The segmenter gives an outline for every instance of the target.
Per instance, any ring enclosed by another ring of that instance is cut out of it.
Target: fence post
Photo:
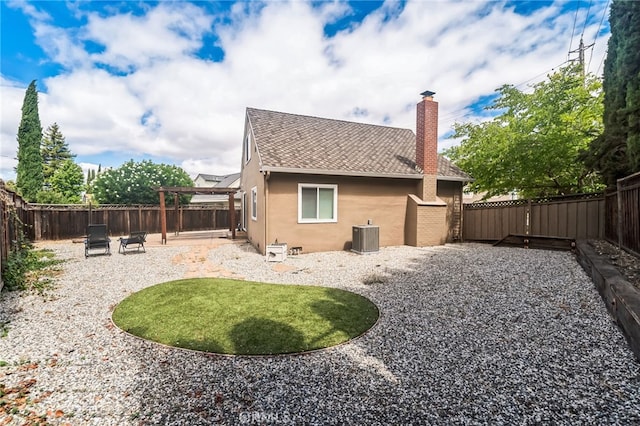
[[[622,201],[621,192],[622,194],[621,187],[621,179],[618,179],[616,186],[617,210],[617,223],[618,245],[618,249],[621,249],[622,243]]]
[[[528,199],[526,212],[525,223],[525,234],[528,235],[530,234],[530,218],[531,212],[532,200]]]
[[[165,197],[164,190],[160,190],[159,194],[161,209],[161,234],[162,232],[161,243],[163,244],[167,244],[166,231],[167,233],[166,218],[166,214]]]
[[[174,233],[176,236],[179,235],[180,231],[180,227],[179,206],[179,196],[177,192],[174,195],[174,206],[175,224],[175,228]]]

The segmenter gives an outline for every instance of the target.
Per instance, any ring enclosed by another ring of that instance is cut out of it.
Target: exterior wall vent
[[[379,227],[372,225],[355,225],[352,230],[352,251],[361,254],[365,254],[377,252],[379,251]]]

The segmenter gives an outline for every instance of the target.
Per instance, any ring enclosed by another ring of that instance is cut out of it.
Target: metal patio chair
[[[125,238],[123,237],[119,239],[120,243],[119,248],[119,253],[126,254],[127,247],[131,245],[136,245],[135,250],[136,248],[139,252],[141,248],[143,252],[146,252],[144,245],[146,239],[147,231],[136,231],[130,233],[130,236]]]
[[[89,257],[90,251],[96,249],[102,249],[104,254],[110,255],[110,240],[108,236],[107,228],[107,224],[92,224],[88,225],[87,232],[87,236],[85,240],[85,258]]]

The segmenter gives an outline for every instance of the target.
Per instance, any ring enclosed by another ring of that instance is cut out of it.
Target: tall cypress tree
[[[51,179],[57,169],[59,169],[62,164],[65,160],[73,159],[75,155],[71,153],[64,137],[57,123],[54,123],[46,129],[42,142],[41,150],[43,163],[43,176],[45,184],[50,184]]]
[[[611,30],[604,70],[604,133],[591,144],[591,160],[609,185],[614,185],[617,179],[633,172],[640,171],[640,2],[631,0],[613,0],[609,18]]]
[[[625,77],[624,85],[627,87],[625,95],[626,103],[623,113],[627,118],[627,148],[631,172],[640,172],[640,2],[626,0],[624,3],[622,20],[618,24],[624,35],[623,45],[620,49],[621,72]]]
[[[17,137],[18,145],[18,164],[16,168],[17,177],[16,182],[16,186],[19,192],[26,201],[36,201],[36,194],[43,188],[43,164],[41,152],[42,130],[39,116],[36,83],[34,79],[27,88],[25,95],[22,108],[22,115]]]

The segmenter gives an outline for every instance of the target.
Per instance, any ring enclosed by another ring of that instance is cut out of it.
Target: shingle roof
[[[239,186],[239,183],[235,182],[240,178],[241,173],[235,173],[233,174],[228,175],[224,176],[220,176],[223,178],[214,186],[219,187],[226,188],[230,187],[234,187],[234,182],[235,184],[236,183],[235,188]]]
[[[415,135],[412,130],[285,113],[251,108],[247,108],[247,115],[262,164],[263,169],[279,170],[297,170],[308,173],[313,171],[341,175],[347,174],[353,175],[390,176],[418,178],[422,175],[416,170],[415,157]],[[457,180],[470,179],[467,175],[443,157],[439,155],[438,166],[438,174],[444,178],[453,178]]]
[[[197,180],[197,177],[201,177],[203,180],[207,181],[220,182],[218,181],[222,180],[223,176],[214,175],[206,174],[201,174],[203,173],[197,175],[196,178]]]
[[[442,155],[438,155],[438,161],[437,165],[438,177],[444,180],[472,181],[473,178]]]

